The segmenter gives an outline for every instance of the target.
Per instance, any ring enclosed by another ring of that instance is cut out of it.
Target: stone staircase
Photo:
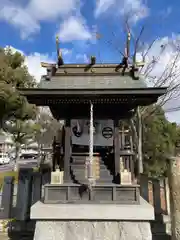
[[[88,179],[86,178],[85,163],[87,155],[85,155],[79,154],[81,155],[75,154],[77,155],[72,156],[72,160],[70,168],[71,170],[71,177],[74,183],[82,184],[86,184],[88,183]],[[102,159],[100,158],[99,162],[99,166],[96,167],[100,170],[97,170],[98,175],[98,179],[96,181],[97,184],[103,184],[101,183],[107,184],[111,184],[113,181],[113,177]]]

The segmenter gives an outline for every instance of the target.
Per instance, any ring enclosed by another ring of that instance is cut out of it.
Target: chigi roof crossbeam
[[[94,76],[103,75],[116,75],[120,74],[123,76],[127,74],[131,76],[132,76],[133,79],[138,80],[139,78],[138,70],[144,66],[144,62],[129,64],[128,60],[129,52],[130,33],[128,33],[127,39],[124,56],[121,62],[122,63],[112,64],[107,64],[109,63],[104,64],[96,63],[96,58],[95,56],[91,56],[89,64],[65,64],[63,59],[62,52],[60,48],[59,39],[60,38],[56,37],[57,61],[57,63],[47,63],[43,62],[42,61],[41,66],[47,69],[47,75],[46,80],[50,80],[52,76],[61,76],[65,75],[72,76],[83,75],[87,76],[96,75]]]

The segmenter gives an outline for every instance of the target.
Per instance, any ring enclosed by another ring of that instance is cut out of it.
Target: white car
[[[0,165],[3,164],[9,164],[10,163],[10,159],[7,153],[0,153]]]

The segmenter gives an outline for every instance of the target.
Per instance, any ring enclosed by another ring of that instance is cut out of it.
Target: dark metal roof
[[[156,102],[159,96],[163,95],[166,91],[166,88],[149,88],[142,77],[132,75],[132,68],[127,68],[123,71],[123,66],[116,64],[97,64],[92,66],[90,65],[71,65],[64,65],[58,68],[54,66],[50,65],[47,70],[47,75],[42,78],[38,88],[34,89],[20,89],[21,93],[27,96],[29,102],[39,105],[62,104],[86,103],[90,100],[97,104],[110,103],[116,104],[114,103],[122,104],[126,103],[134,105],[147,105]]]
[[[118,89],[123,88],[121,89],[132,88],[145,88],[147,87],[145,81],[142,80],[144,79],[139,78],[138,80],[134,80],[131,76],[125,75],[126,76],[119,75],[116,75],[112,76],[53,76],[49,81],[44,79],[41,80],[39,87],[45,89],[85,89],[83,90],[90,89]]]
[[[41,106],[50,106],[51,111],[57,119],[76,118],[88,116],[89,112],[87,105],[91,101],[95,104],[94,113],[96,117],[105,118],[113,118],[125,116],[129,113],[138,106],[144,106],[152,104],[156,102],[160,96],[166,93],[167,88],[149,88],[142,77],[139,77],[137,71],[134,71],[133,66],[124,70],[123,66],[116,64],[97,64],[92,66],[90,65],[64,65],[58,68],[54,65],[47,64],[47,75],[42,77],[39,88],[34,89],[19,89],[22,94],[26,96],[29,102]]]

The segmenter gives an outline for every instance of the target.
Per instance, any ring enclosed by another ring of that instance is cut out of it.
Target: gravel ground
[[[8,234],[0,233],[0,240],[8,240],[9,239],[7,235]]]

